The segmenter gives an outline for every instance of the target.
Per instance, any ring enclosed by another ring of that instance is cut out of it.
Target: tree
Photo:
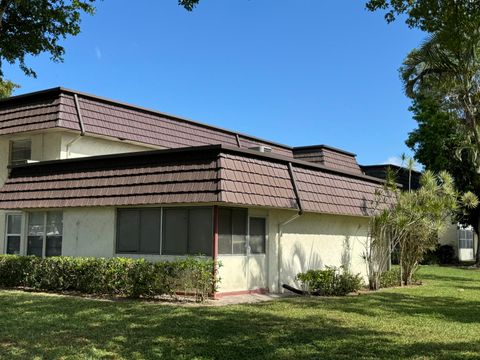
[[[390,248],[399,247],[402,282],[405,286],[411,284],[412,277],[424,255],[429,250],[433,250],[438,242],[438,237],[444,231],[447,219],[460,207],[471,208],[478,207],[478,198],[471,192],[461,194],[456,191],[452,177],[445,170],[436,175],[430,171],[426,171],[421,178],[421,186],[418,190],[408,191],[391,190],[395,195],[395,201],[392,205],[385,208],[375,214],[370,222],[369,234],[372,239],[372,244],[376,244],[375,251],[387,252]]]
[[[462,190],[471,190],[478,193],[480,161],[480,2],[467,0],[369,0],[366,5],[370,11],[382,10],[386,11],[385,19],[389,22],[394,21],[398,15],[406,15],[406,23],[411,27],[416,27],[431,34],[420,47],[409,54],[400,70],[407,94],[413,101],[413,110],[422,111],[422,117],[431,117],[429,125],[425,121],[416,133],[411,134],[410,143],[415,145],[418,152],[415,157],[429,168],[436,170],[447,169],[451,171]],[[477,234],[479,234],[479,210],[469,211],[462,219],[475,226]],[[440,144],[451,150],[451,154],[439,155],[446,149],[438,148]],[[444,139],[431,129],[443,130]],[[480,263],[480,241],[477,251],[477,263]],[[426,147],[417,146],[425,141]],[[451,126],[449,131],[446,126]]]
[[[27,56],[37,56],[42,53],[48,53],[53,62],[62,62],[65,50],[60,42],[68,36],[75,36],[80,33],[81,13],[93,14],[95,10],[94,4],[96,0],[0,0],[0,97],[9,96],[17,86],[11,82],[5,79],[2,69],[2,62],[13,64],[17,63],[22,71],[28,76],[36,76],[35,70],[28,66],[25,61]],[[195,7],[199,0],[178,0],[179,5],[190,11]]]
[[[418,125],[416,129],[409,133],[406,145],[414,151],[416,160],[425,166],[425,169],[437,172],[445,170],[451,174],[458,189],[464,192],[470,191],[480,197],[480,177],[476,170],[475,163],[471,155],[473,151],[468,151],[470,143],[458,120],[454,118],[454,114],[441,110],[441,102],[432,97],[422,95],[413,99],[413,104],[410,108]],[[480,207],[470,209],[460,209],[454,220],[466,225],[470,225],[477,230],[480,225]],[[476,254],[480,254],[479,248]]]
[[[397,17],[401,15],[405,16],[405,22],[411,28],[417,28],[429,33],[434,33],[449,28],[460,28],[473,22],[477,21],[480,16],[480,2],[473,0],[369,0],[366,4],[366,8],[370,11],[385,11],[385,18],[388,23],[395,21]]]
[[[472,29],[468,34],[458,33],[455,40],[451,39],[451,34],[443,31],[434,34],[418,49],[413,50],[408,56],[401,70],[407,95],[415,101],[417,106],[430,106],[431,111],[435,105],[438,112],[436,125],[442,124],[437,121],[442,120],[450,125],[450,133],[444,141],[449,141],[449,145],[455,145],[450,156],[461,162],[452,173],[457,175],[459,184],[464,189],[473,190],[478,194],[478,184],[480,180],[480,42],[480,26],[474,28],[472,23]],[[466,217],[467,221],[475,225],[477,234],[479,234],[479,212],[475,210],[476,220],[471,219],[472,212]],[[480,242],[477,251],[477,263],[480,263]],[[444,159],[444,170],[452,162]],[[442,143],[437,133],[437,146]],[[460,176],[460,169],[466,172]],[[422,130],[426,130],[425,125]]]

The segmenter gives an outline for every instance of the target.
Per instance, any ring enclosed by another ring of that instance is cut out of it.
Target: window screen
[[[212,213],[212,208],[170,208],[164,210],[163,226],[162,249],[162,254],[171,255],[183,255],[187,254],[194,255],[211,255],[212,251],[213,230]]]
[[[10,164],[14,165],[19,164],[25,163],[27,160],[31,160],[31,140],[29,139],[27,140],[17,140],[11,141],[10,146]]]
[[[61,212],[48,212],[46,216],[46,243],[45,256],[60,256],[62,248],[63,226],[63,217]]]
[[[16,254],[16,255],[20,254],[21,225],[22,218],[22,214],[7,214],[7,227],[6,236],[7,246],[6,253],[9,254]]]
[[[246,252],[247,217],[247,209],[239,209],[219,208],[219,254],[245,254]]]
[[[41,212],[34,212],[29,214],[28,218],[27,241],[27,255],[43,256],[43,244],[45,233],[45,213]]]
[[[27,241],[27,255],[44,256],[60,256],[62,248],[63,228],[63,212],[33,212],[28,214]]]
[[[266,223],[265,218],[258,218],[252,217],[250,218],[249,233],[249,240],[250,252],[253,254],[261,254],[265,253],[266,235]]]
[[[118,211],[117,216],[117,251],[121,253],[136,253],[138,250],[139,239],[140,235],[139,231],[140,227],[140,210],[123,209]]]
[[[212,253],[213,231],[213,217],[212,210],[208,208],[189,209],[189,231],[188,242],[189,246],[188,251],[189,254],[196,254],[209,255]]]
[[[163,226],[162,251],[163,254],[172,255],[184,255],[188,253],[188,210],[179,208],[177,209],[164,209]]]
[[[160,237],[161,213],[161,209],[154,209],[146,208],[144,209],[119,209],[117,213],[117,252],[122,253],[160,254]]]
[[[464,228],[466,229],[461,228],[460,230],[459,228],[459,248],[462,249],[472,249],[473,247],[473,231],[472,229]]]

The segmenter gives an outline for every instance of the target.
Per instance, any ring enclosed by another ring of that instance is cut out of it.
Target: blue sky
[[[408,110],[409,101],[404,95],[397,70],[407,53],[422,41],[424,34],[410,29],[402,22],[386,25],[382,14],[371,14],[364,9],[364,0],[319,1],[313,0],[203,0],[191,14],[178,6],[176,0],[138,0],[134,2],[125,0],[99,1],[96,16],[84,16],[81,35],[63,41],[66,50],[65,63],[51,63],[46,55],[28,61],[38,73],[38,79],[27,78],[13,67],[5,67],[5,76],[22,85],[17,94],[58,86],[63,86],[143,106],[247,133],[292,146],[326,144],[357,153],[359,162],[363,164],[380,163],[408,151],[403,142],[415,125]]]

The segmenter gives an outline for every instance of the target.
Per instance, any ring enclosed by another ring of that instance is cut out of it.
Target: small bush
[[[400,270],[400,266],[396,266],[391,269],[382,273],[380,277],[380,287],[383,288],[401,286]],[[415,272],[412,276],[412,283],[419,283],[419,279]]]
[[[305,273],[300,273],[296,275],[296,280],[300,281],[304,290],[305,291],[311,294],[326,296],[343,296],[349,293],[357,291],[363,286],[363,280],[359,274],[354,275],[347,271],[341,271],[334,267],[327,267],[322,270],[310,270]]]
[[[165,261],[156,263],[148,262],[143,259],[115,258],[48,257],[43,259],[31,256],[0,255],[0,286],[5,288],[20,287],[25,287],[37,290],[56,291],[76,291],[87,294],[119,296],[137,298],[141,297],[148,298],[161,295],[171,295],[182,292],[195,295],[196,299],[203,301],[217,284],[218,280],[213,273],[214,261],[210,260],[190,257],[170,262]]]

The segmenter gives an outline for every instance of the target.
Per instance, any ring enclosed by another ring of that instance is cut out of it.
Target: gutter
[[[277,263],[277,282],[278,292],[282,291],[281,276],[281,271],[282,267],[281,264],[283,255],[282,250],[282,245],[281,241],[283,234],[283,228],[290,223],[296,220],[304,214],[302,203],[299,193],[293,170],[292,163],[288,161],[288,169],[291,181],[296,198],[299,209],[298,213],[289,218],[282,222],[278,223],[278,240]]]
[[[70,152],[71,146],[75,143],[82,137],[86,135],[83,119],[80,105],[78,99],[78,95],[75,93],[74,95],[73,93],[75,106],[79,123],[80,130],[80,134],[71,141],[66,145],[66,159],[70,158]]]

